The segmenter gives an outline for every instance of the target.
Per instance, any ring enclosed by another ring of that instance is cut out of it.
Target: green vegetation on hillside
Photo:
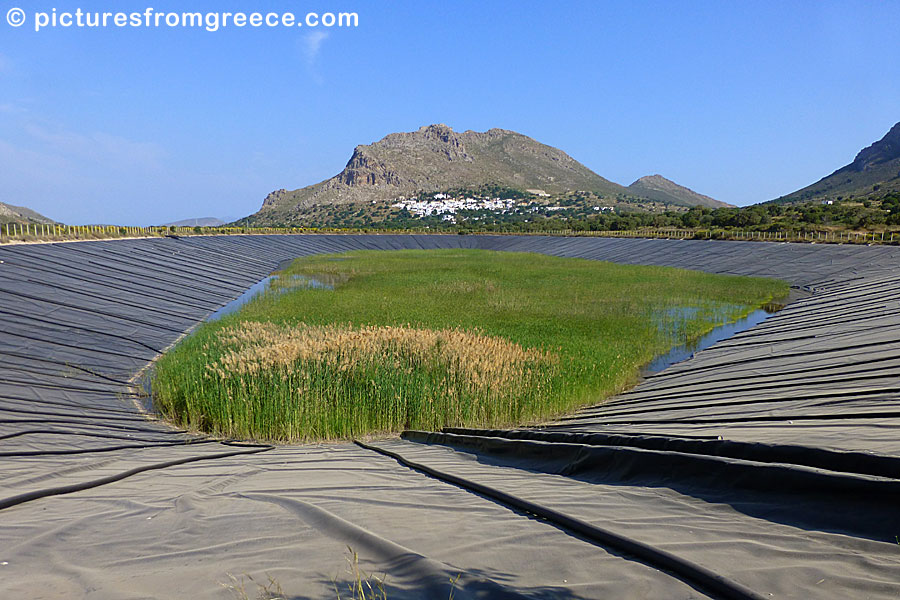
[[[153,379],[154,399],[163,414],[178,424],[226,436],[281,440],[337,439],[379,432],[459,426],[503,427],[547,419],[599,401],[635,382],[641,366],[675,345],[700,336],[720,321],[736,319],[787,291],[786,283],[771,280],[722,276],[666,268],[618,265],[588,260],[470,250],[360,252],[299,258],[275,280],[275,285],[234,314],[204,325],[159,360]],[[309,278],[335,289],[311,288]]]
[[[520,227],[549,219],[564,220],[587,220],[602,212],[610,214],[615,211],[627,214],[634,212],[661,213],[667,210],[681,211],[685,208],[629,195],[604,195],[588,191],[578,191],[543,195],[501,185],[484,185],[480,186],[451,188],[438,192],[421,192],[396,199],[334,204],[320,204],[292,211],[280,216],[269,215],[265,222],[270,226],[287,227],[399,230],[426,228],[448,230],[459,224],[475,225],[479,228]],[[254,214],[234,222],[236,226],[254,227],[259,221]],[[470,201],[470,207],[447,209],[451,204]],[[501,209],[485,207],[487,203],[500,201],[506,205]],[[426,214],[425,205],[446,205]]]
[[[695,208],[677,215],[669,215],[673,226],[688,228],[713,228],[769,231],[882,230],[900,227],[900,194],[889,194],[884,196],[857,200],[845,199],[788,204],[771,203],[759,204],[741,208],[721,208],[717,209]]]
[[[543,197],[504,186],[483,186],[476,188],[454,188],[439,194],[423,193],[401,202],[324,205],[296,213],[290,222],[312,228],[335,228],[351,230],[424,230],[454,232],[487,232],[528,233],[566,230],[576,232],[607,231],[632,231],[640,229],[680,229],[718,233],[724,238],[729,231],[740,231],[793,233],[851,231],[900,231],[900,211],[896,208],[900,193],[888,193],[861,198],[840,197],[834,200],[791,203],[772,202],[742,207],[711,208],[698,206],[691,208],[640,200],[636,198],[598,195],[590,192],[571,192]],[[476,201],[464,207],[450,205],[464,200]],[[503,206],[488,206],[489,201],[499,201]]]

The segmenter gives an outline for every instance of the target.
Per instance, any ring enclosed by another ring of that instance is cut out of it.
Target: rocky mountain
[[[640,178],[627,187],[636,195],[641,196],[664,203],[690,207],[695,206],[701,206],[711,208],[729,207],[734,206],[698,193],[686,187],[677,184],[657,174]]]
[[[0,224],[6,223],[39,224],[52,224],[56,222],[30,209],[24,207],[16,206],[0,202]]]
[[[444,125],[429,125],[414,132],[390,134],[374,144],[357,146],[343,171],[326,181],[293,191],[282,189],[268,194],[259,212],[239,222],[258,225],[293,222],[300,213],[318,206],[387,200],[452,189],[493,185],[541,194],[557,194],[575,190],[592,192],[605,196],[633,196],[629,190],[598,175],[560,150],[540,143],[515,132],[495,128],[485,132],[466,131],[459,133]]]
[[[831,199],[836,200],[839,196],[843,198],[882,195],[888,192],[900,192],[900,123],[896,123],[883,138],[859,152],[851,163],[839,169],[815,183],[774,201],[781,203]]]

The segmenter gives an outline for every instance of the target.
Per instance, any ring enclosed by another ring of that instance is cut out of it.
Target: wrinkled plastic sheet
[[[447,597],[456,577],[454,597],[690,598],[697,597],[895,598],[900,594],[896,485],[900,478],[900,248],[698,241],[484,236],[316,236],[197,237],[11,246],[0,247],[0,564],[3,597],[231,597],[228,575],[274,576],[290,597],[334,597],[332,578],[346,582],[346,545],[354,547],[367,571],[387,572],[389,598]],[[362,249],[462,248],[526,252],[780,278],[811,292],[764,322],[651,377],[620,397],[542,427],[509,431],[456,431],[373,442],[368,448],[346,444],[271,448],[249,444],[228,444],[169,427],[142,411],[135,378],[159,352],[282,263],[297,256]]]

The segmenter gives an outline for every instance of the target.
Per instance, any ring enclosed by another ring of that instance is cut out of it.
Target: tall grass
[[[674,269],[629,266],[528,254],[455,250],[431,251],[363,252],[299,259],[283,273],[285,282],[299,274],[335,284],[335,290],[309,288],[287,291],[278,283],[237,313],[203,327],[158,361],[153,379],[154,398],[161,412],[184,426],[229,436],[288,441],[334,439],[413,428],[433,429],[445,426],[510,426],[550,418],[612,395],[635,381],[641,366],[673,346],[704,334],[719,322],[735,319],[787,292],[787,284],[771,280],[719,276]]]
[[[403,428],[431,429],[457,423],[486,424],[517,421],[540,405],[548,390],[546,383],[555,376],[556,357],[540,350],[524,348],[503,338],[453,329],[433,330],[406,327],[330,325],[324,326],[245,322],[219,329],[202,348],[205,360],[173,378],[159,377],[154,390],[165,412],[181,415],[182,422],[196,428],[245,437],[272,437],[284,440],[347,437],[373,431],[396,431]]]

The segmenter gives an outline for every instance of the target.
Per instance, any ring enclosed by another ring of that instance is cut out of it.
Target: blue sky
[[[458,130],[511,129],[560,148],[606,178],[626,185],[642,175],[658,173],[713,197],[741,205],[767,200],[805,186],[852,160],[858,150],[883,136],[900,117],[900,2],[730,2],[381,1],[359,0],[175,2],[2,0],[0,14],[17,5],[29,12],[57,10],[158,11],[356,11],[359,28],[159,29],[54,29],[12,28],[0,15],[0,202],[27,206],[67,223],[149,224],[198,216],[240,217],[255,211],[269,190],[309,185],[340,172],[356,144],[371,143],[390,133],[441,121]]]

